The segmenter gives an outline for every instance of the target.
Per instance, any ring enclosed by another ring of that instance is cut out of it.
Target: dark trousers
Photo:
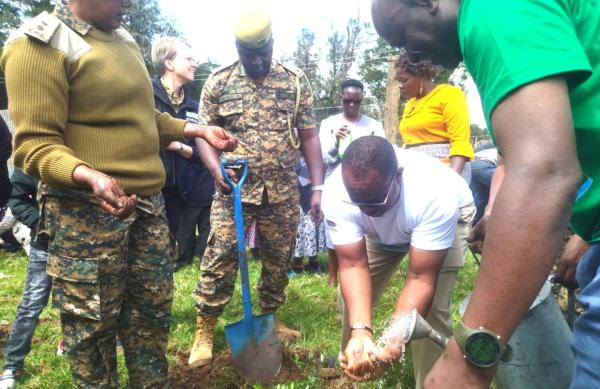
[[[198,206],[186,205],[182,213],[176,236],[179,247],[179,256],[177,261],[181,263],[192,262],[196,246],[198,246],[198,254],[201,259],[203,257],[210,230],[210,222],[211,204],[204,206]],[[198,236],[196,239],[196,231],[198,231]]]
[[[471,177],[470,188],[472,192],[477,211],[472,225],[475,225],[480,220],[484,213],[488,202],[492,177],[496,169],[496,164],[490,161],[482,159],[479,159],[471,162]]]
[[[181,220],[184,207],[184,201],[181,197],[177,188],[168,188],[166,187],[162,189],[162,194],[164,199],[166,214],[168,221],[169,225],[169,229],[174,239],[177,235],[177,231],[179,227]]]

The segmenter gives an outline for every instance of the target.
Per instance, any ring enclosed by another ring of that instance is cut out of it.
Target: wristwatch
[[[509,344],[504,345],[501,341],[501,337],[493,332],[481,326],[475,329],[467,327],[462,320],[461,320],[454,330],[454,337],[463,353],[464,358],[475,366],[483,368],[490,367],[496,364],[500,361],[507,362],[512,359],[512,349]]]

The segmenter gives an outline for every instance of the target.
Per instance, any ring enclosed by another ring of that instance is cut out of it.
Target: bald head
[[[461,59],[457,33],[457,17],[460,0],[372,0],[371,6],[373,23],[378,34],[391,45],[399,48],[403,47],[411,51],[429,52],[433,63],[449,68],[453,68],[457,66]]]

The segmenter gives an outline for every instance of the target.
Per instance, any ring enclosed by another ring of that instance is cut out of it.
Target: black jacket
[[[6,203],[10,194],[11,189],[11,185],[9,177],[7,162],[11,156],[12,150],[12,135],[7,125],[0,115],[0,208],[7,204]]]
[[[31,229],[31,245],[37,249],[47,251],[48,249],[48,235],[38,235],[37,231],[39,219],[39,207],[36,199],[37,193],[38,179],[27,175],[22,170],[15,168],[11,176],[12,186],[12,190],[8,201],[8,205],[16,219],[26,225]]]
[[[191,158],[187,160],[179,156],[176,152],[161,150],[160,155],[166,170],[166,179],[165,188],[176,188],[187,204],[198,206],[210,205],[215,191],[214,181],[210,173],[198,157],[197,150],[194,139],[189,139],[185,142],[194,150]],[[166,91],[162,85],[158,76],[152,79],[155,101],[155,108],[161,112],[167,112],[173,116],[194,123],[198,123],[198,102],[193,99],[190,85],[184,86],[184,100],[176,113],[171,103]]]

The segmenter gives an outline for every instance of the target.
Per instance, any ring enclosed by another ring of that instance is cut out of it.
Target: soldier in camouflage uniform
[[[258,284],[259,304],[263,312],[273,312],[285,302],[285,289],[288,283],[287,273],[290,265],[290,256],[299,220],[299,196],[294,168],[298,155],[297,147],[301,145],[315,186],[311,202],[313,215],[320,218],[320,202],[323,171],[318,138],[314,116],[313,97],[308,79],[300,70],[272,60],[273,41],[271,36],[270,19],[261,11],[253,11],[241,17],[236,26],[236,43],[240,60],[213,73],[204,86],[200,102],[199,118],[202,122],[223,126],[238,138],[238,147],[234,153],[226,153],[222,157],[226,159],[248,159],[249,171],[242,193],[245,226],[256,218],[260,242],[259,246],[262,263],[261,279]],[[238,266],[235,223],[231,197],[218,193],[215,198],[211,218],[212,231],[207,250],[201,263],[201,276],[194,293],[198,312],[196,337],[189,359],[190,366],[201,366],[212,361],[212,333],[218,317],[230,300],[234,287]],[[228,194],[229,188],[223,181],[217,154],[208,151],[202,141],[197,141],[204,162],[212,173],[221,191]],[[278,335],[285,340],[299,336],[299,332],[287,328],[278,320]]]
[[[54,14],[44,13],[25,23],[21,29],[12,34],[5,47],[0,62],[5,74],[11,115],[16,125],[14,163],[30,175],[40,177],[44,184],[40,189],[41,213],[38,232],[49,235],[47,273],[53,277],[53,299],[60,309],[66,352],[75,385],[82,388],[118,388],[115,340],[117,333],[122,343],[129,374],[129,386],[135,388],[162,388],[168,386],[166,353],[172,300],[172,266],[173,254],[161,191],[165,181],[164,169],[159,156],[159,147],[184,138],[203,137],[217,148],[232,151],[236,141],[221,128],[192,124],[155,111],[151,83],[140,51],[132,36],[119,25],[131,1],[64,0],[58,3]]]

